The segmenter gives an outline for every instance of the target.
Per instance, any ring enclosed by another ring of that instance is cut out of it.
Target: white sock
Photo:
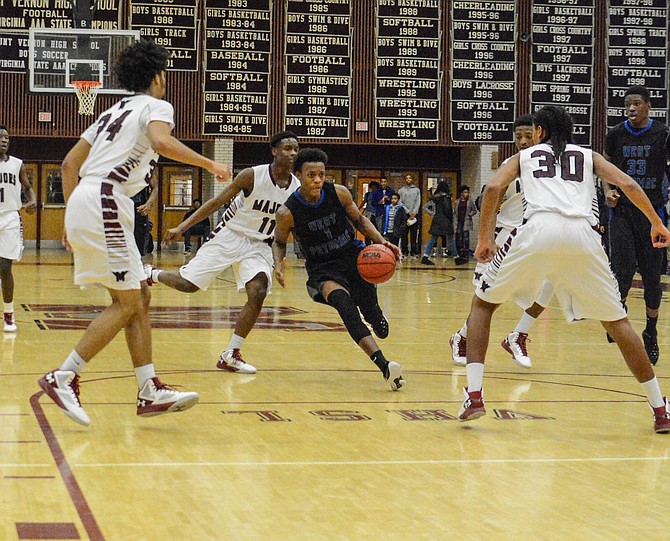
[[[74,349],[72,351],[60,367],[60,370],[71,371],[78,375],[80,375],[86,367],[87,363]]]
[[[468,392],[479,391],[482,389],[483,381],[484,365],[483,363],[475,362],[471,363],[469,361],[466,366],[466,370],[468,386]]]
[[[515,328],[514,332],[524,333],[527,334],[537,319],[533,317],[528,314],[529,313],[524,312],[522,316],[518,322]]]
[[[231,338],[227,349],[240,349],[242,346],[245,340],[246,339],[234,333]]]
[[[467,320],[466,320],[463,325],[459,333],[462,337],[467,338]]]
[[[159,281],[158,277],[159,275],[162,271],[159,269],[152,269],[151,274],[151,278],[154,283],[158,282]]]
[[[643,387],[647,396],[649,404],[654,408],[663,407],[665,404],[661,390],[656,376],[650,380],[641,384]]]
[[[148,380],[156,376],[154,367],[153,363],[151,363],[139,367],[135,367],[135,373],[139,388],[141,389]]]
[[[7,313],[14,313],[14,303],[12,302],[8,303],[4,303],[4,312]]]

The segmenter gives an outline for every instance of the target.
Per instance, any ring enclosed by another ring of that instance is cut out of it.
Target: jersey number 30
[[[584,180],[584,155],[580,151],[567,151],[562,154],[560,165],[560,178],[566,181],[581,182]],[[531,158],[539,158],[538,168],[533,171],[534,178],[556,178],[556,163],[555,158],[552,153],[542,150],[536,150],[531,153]]]

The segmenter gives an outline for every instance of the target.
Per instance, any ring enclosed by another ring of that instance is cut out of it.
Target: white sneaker
[[[515,332],[510,333],[501,343],[501,346],[509,353],[511,354],[515,363],[524,368],[531,368],[532,363],[527,351],[526,342],[528,339],[528,333]]]
[[[64,413],[78,423],[87,426],[90,424],[90,419],[82,407],[79,398],[79,377],[73,371],[64,371],[59,369],[55,369],[38,380],[38,383],[43,390],[56,404]]]
[[[388,365],[389,376],[384,380],[388,382],[392,391],[396,391],[400,389],[405,383],[400,364],[390,361]]]
[[[244,361],[238,348],[225,350],[221,355],[217,363],[217,368],[242,374],[254,374],[258,371],[255,367],[249,364]]]
[[[152,277],[152,271],[156,269],[157,268],[148,263],[145,263],[143,267],[147,283],[151,287],[155,282]]]
[[[14,319],[14,312],[4,312],[4,332],[17,332],[17,326]]]
[[[192,408],[199,400],[199,395],[195,392],[184,392],[175,390],[164,384],[156,377],[146,381],[142,388],[138,391],[137,400],[137,415],[146,417],[169,413],[180,412]]]
[[[467,338],[462,336],[459,331],[451,336],[449,342],[452,352],[452,359],[454,364],[458,366],[466,366],[467,362],[466,354],[467,348]]]

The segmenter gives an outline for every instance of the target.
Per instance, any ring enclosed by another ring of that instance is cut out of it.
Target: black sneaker
[[[659,359],[659,350],[657,338],[657,335],[650,335],[647,331],[643,331],[642,336],[644,343],[645,349],[648,355],[652,365],[656,365]]]
[[[456,257],[455,260],[455,264],[458,265],[463,265],[468,264],[469,260],[467,257]]]
[[[435,264],[434,262],[430,260],[428,256],[423,256],[421,260],[421,264],[434,266]]]
[[[383,339],[387,338],[389,334],[389,324],[387,320],[383,314],[382,315],[381,320],[374,324],[372,324],[373,331],[378,338]]]

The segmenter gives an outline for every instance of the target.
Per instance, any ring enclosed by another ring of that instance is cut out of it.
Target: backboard
[[[102,82],[99,94],[128,94],[127,90],[121,88],[112,70],[118,56],[127,46],[140,39],[140,31],[128,30],[55,29],[29,28],[29,88],[31,92],[46,93],[73,93],[72,80],[89,80]]]

